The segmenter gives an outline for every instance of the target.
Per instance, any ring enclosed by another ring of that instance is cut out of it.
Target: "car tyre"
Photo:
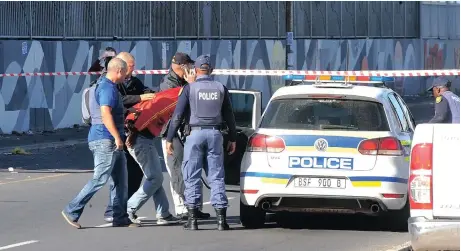
[[[307,216],[306,214],[291,212],[283,211],[281,212],[277,212],[276,215],[276,221],[279,226],[283,228],[292,229],[300,229],[304,227],[304,221],[299,219],[302,219]]]
[[[265,222],[266,212],[261,209],[257,207],[244,205],[240,200],[240,220],[243,227],[250,229],[254,229],[261,228],[264,226]]]
[[[408,198],[407,201],[405,205],[402,209],[398,210],[391,210],[387,212],[386,213],[381,219],[383,227],[385,227],[391,231],[402,232],[407,232],[408,230],[408,220],[410,216],[410,211]]]

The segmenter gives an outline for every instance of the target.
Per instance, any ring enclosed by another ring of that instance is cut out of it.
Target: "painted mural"
[[[57,41],[0,41],[0,71],[7,73],[34,72],[43,72],[86,71],[106,46],[112,46],[118,51],[129,51],[136,57],[136,69],[165,69],[169,67],[170,59],[176,51],[188,52],[194,58],[202,54],[210,54],[217,69],[283,69],[285,65],[285,42],[274,40],[208,40],[206,41],[123,41],[119,42]],[[448,69],[459,68],[459,40],[455,40],[387,39],[367,40],[297,40],[292,48],[295,52],[295,69],[324,70],[368,70],[429,69]],[[0,80],[0,133],[10,133],[14,131],[47,131],[81,124],[81,92],[96,76],[54,76],[50,77],[6,77]],[[280,77],[248,76],[216,76],[215,79],[234,89],[254,89],[262,91],[264,105],[268,101],[273,92],[285,84]],[[429,84],[432,78],[399,78],[394,85],[394,89],[403,95],[419,95]],[[158,88],[161,75],[139,76],[146,85],[154,89]],[[459,88],[459,76],[453,80],[455,88]]]

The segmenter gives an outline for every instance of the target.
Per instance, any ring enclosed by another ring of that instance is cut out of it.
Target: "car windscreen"
[[[368,131],[389,131],[389,127],[382,104],[375,102],[362,100],[340,99],[318,99],[300,98],[298,99],[283,99],[273,100],[269,105],[261,121],[260,128],[265,128],[295,130],[345,130]]]

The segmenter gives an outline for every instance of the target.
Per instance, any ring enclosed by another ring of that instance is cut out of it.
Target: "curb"
[[[76,145],[82,144],[86,144],[87,143],[87,139],[80,139],[78,140],[72,140],[53,142],[46,143],[42,143],[23,145],[19,145],[7,147],[4,147],[0,148],[0,154],[9,154],[15,147],[19,147],[27,151],[37,150],[51,148],[57,148]]]
[[[384,251],[411,251],[413,250],[411,246],[411,242],[405,242],[405,243],[398,245]]]

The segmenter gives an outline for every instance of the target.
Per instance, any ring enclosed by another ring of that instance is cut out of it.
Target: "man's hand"
[[[132,148],[135,143],[136,139],[136,134],[132,132],[130,132],[127,138],[125,143],[128,148]]]
[[[121,138],[117,137],[115,141],[117,149],[117,150],[122,151],[123,151],[124,146],[124,142],[123,141]]]
[[[151,100],[155,98],[155,94],[153,93],[146,93],[148,94],[144,94],[140,95],[141,101]]]
[[[185,68],[184,70],[185,74],[184,73],[184,78],[188,83],[192,83],[196,81],[196,74],[194,69],[189,69]]]
[[[227,145],[227,150],[229,155],[231,155],[235,152],[236,148],[236,142],[231,142],[229,141]]]
[[[171,155],[172,155],[174,150],[172,142],[166,142],[166,149],[168,154]]]

